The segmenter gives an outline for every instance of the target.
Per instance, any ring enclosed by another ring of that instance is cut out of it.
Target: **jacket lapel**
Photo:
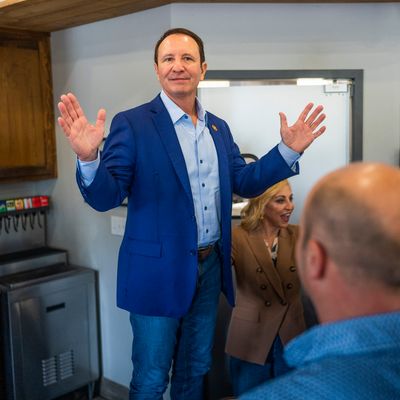
[[[227,151],[224,144],[222,129],[219,125],[217,121],[215,121],[211,114],[207,113],[208,120],[207,122],[207,126],[214,143],[216,150],[218,159],[219,177],[220,190],[221,208],[222,211],[226,211],[229,215],[222,215],[223,218],[229,218],[229,227],[230,225],[231,213],[232,197],[232,193],[230,181],[229,166]]]
[[[280,277],[274,265],[264,242],[262,232],[259,230],[248,233],[247,240],[249,245],[260,266],[263,270],[267,277],[271,285],[278,295],[283,301],[285,298]]]
[[[169,156],[177,176],[185,191],[192,204],[193,202],[189,179],[187,172],[186,164],[184,158],[174,127],[169,114],[162,101],[158,95],[151,103],[152,118],[161,140],[163,143],[167,153]]]

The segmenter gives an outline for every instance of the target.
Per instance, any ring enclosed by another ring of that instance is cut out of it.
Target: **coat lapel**
[[[159,95],[151,103],[151,110],[153,113],[152,118],[161,140],[163,143],[167,153],[170,158],[176,173],[183,187],[185,192],[192,203],[193,202],[189,179],[183,154],[172,122],[169,114],[162,101]]]
[[[232,193],[230,181],[229,166],[227,151],[224,144],[223,137],[222,129],[209,112],[207,114],[208,118],[207,125],[208,128],[216,149],[218,159],[219,177],[220,190],[221,206],[221,211],[226,211],[229,215],[222,215],[223,219],[228,218],[229,220],[229,227],[230,225],[231,213],[232,197]]]
[[[260,266],[263,270],[267,277],[271,285],[278,295],[282,300],[285,298],[282,286],[282,282],[269,254],[263,239],[262,231],[258,230],[248,234],[247,239],[249,245]]]

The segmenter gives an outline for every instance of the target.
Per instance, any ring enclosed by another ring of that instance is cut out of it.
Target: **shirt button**
[[[202,187],[205,187],[205,183],[202,183]]]
[[[201,165],[203,162],[203,160],[200,160]]]
[[[265,284],[261,284],[263,285],[260,285],[260,289],[262,290],[266,290],[267,286]]]
[[[264,303],[266,307],[270,307],[271,306],[271,302],[269,301],[265,301],[265,303]]]
[[[293,284],[291,283],[289,283],[286,285],[287,289],[292,289],[293,288]]]
[[[292,272],[295,272],[296,271],[296,267],[294,266],[292,266],[288,269]]]
[[[281,305],[285,306],[286,304],[287,306],[287,302],[285,300],[281,300]]]
[[[261,273],[262,272],[262,268],[260,267],[259,266],[256,270],[256,272]]]
[[[206,229],[206,233],[210,232],[208,231],[210,230]]]
[[[207,206],[206,207],[205,205],[204,210],[207,210]]]

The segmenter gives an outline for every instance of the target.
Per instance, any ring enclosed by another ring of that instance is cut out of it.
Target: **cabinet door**
[[[16,181],[36,179],[46,179],[56,177],[56,160],[52,90],[49,35],[45,34],[8,31],[0,31],[0,175],[0,181]]]

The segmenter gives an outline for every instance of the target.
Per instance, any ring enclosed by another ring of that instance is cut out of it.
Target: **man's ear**
[[[158,79],[159,81],[159,76],[158,67],[157,63],[154,63],[154,69]]]
[[[202,73],[201,76],[201,80],[204,80],[207,69],[207,63],[205,62],[204,61],[201,65],[201,69]]]
[[[326,274],[327,270],[327,255],[326,250],[322,243],[314,239],[310,239],[307,245],[308,248],[306,254],[306,261],[308,273],[308,278],[312,280],[320,280],[324,278]]]

